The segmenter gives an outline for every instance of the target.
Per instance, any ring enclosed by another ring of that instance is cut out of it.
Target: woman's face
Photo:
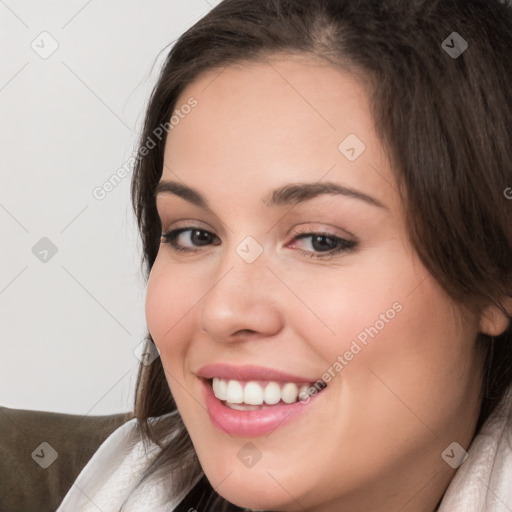
[[[235,504],[259,509],[332,511],[432,511],[452,476],[462,449],[471,440],[479,409],[480,363],[474,344],[479,322],[459,322],[457,308],[427,271],[408,242],[405,217],[394,176],[377,135],[364,88],[350,75],[317,61],[289,57],[258,64],[231,66],[202,75],[181,93],[167,140],[161,184],[172,181],[156,197],[163,231],[183,229],[161,245],[148,282],[146,309],[148,328],[159,350],[167,379],[204,471],[216,491]],[[218,395],[235,403],[232,407],[212,394],[211,378],[220,378]],[[299,389],[310,389],[311,397],[289,404]],[[262,398],[277,405],[244,407],[240,400],[260,402]],[[321,379],[327,387],[311,386]]]

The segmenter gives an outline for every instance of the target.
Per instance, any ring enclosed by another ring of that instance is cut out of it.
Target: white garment
[[[82,470],[65,497],[56,512],[119,512],[122,505],[140,476],[150,464],[152,459],[160,449],[156,444],[150,442],[150,448],[146,451],[136,428],[137,419],[132,419],[117,429],[107,438]],[[169,502],[162,482],[150,477],[137,488],[125,506],[122,512],[171,512],[197,482],[200,477],[178,496]],[[174,415],[176,411],[165,416]]]
[[[468,457],[458,469],[445,494],[438,512],[512,512],[512,386],[503,399],[475,437],[468,451]],[[136,429],[136,420],[132,419],[121,426],[108,437],[83,469],[56,512],[119,512],[121,506],[139,476],[150,463],[150,459],[159,449],[154,443],[146,454]],[[168,503],[163,483],[150,478],[136,491],[125,508],[126,512],[171,512],[195,484],[197,480],[179,496]]]
[[[438,512],[512,512],[512,385],[501,401],[475,437],[472,442],[468,451],[468,457],[457,470],[444,496]]]

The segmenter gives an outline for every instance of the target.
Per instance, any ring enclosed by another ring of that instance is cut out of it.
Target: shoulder
[[[142,474],[149,465],[156,454],[160,451],[160,447],[149,441],[145,443],[140,434],[137,424],[137,419],[133,418],[112,432],[95,453],[81,472],[68,493],[57,510],[57,512],[69,512],[79,510],[84,512],[102,510],[119,510]]]
[[[510,386],[506,394],[473,440],[468,450],[468,456],[458,469],[447,490],[440,505],[439,512],[447,512],[462,511],[467,512],[483,510],[490,512],[504,510],[504,504],[512,510],[512,488],[510,484],[512,480],[512,386]]]

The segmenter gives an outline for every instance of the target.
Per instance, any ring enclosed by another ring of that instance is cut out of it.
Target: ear
[[[504,332],[508,328],[510,321],[504,313],[495,305],[488,305],[483,311],[480,318],[480,332],[481,332],[490,336],[498,336]],[[512,316],[512,297],[508,297],[501,302],[504,308],[507,312],[509,316]]]

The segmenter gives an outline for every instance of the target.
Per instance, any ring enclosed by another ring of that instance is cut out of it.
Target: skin
[[[479,330],[497,335],[507,327],[505,318],[489,307],[480,317],[461,322],[459,309],[427,272],[408,242],[403,207],[397,192],[395,177],[375,132],[366,92],[353,75],[307,57],[276,56],[269,62],[233,65],[201,75],[181,93],[177,108],[193,95],[198,105],[168,133],[162,179],[181,182],[198,190],[208,200],[212,213],[170,193],[158,195],[157,206],[164,230],[191,227],[212,232],[210,245],[203,245],[187,231],[176,242],[197,253],[176,253],[169,244],[162,243],[148,282],[146,302],[147,325],[160,353],[168,382],[207,478],[221,495],[239,506],[283,511],[342,512],[433,511],[455,472],[440,456],[454,440],[466,449],[471,443],[480,405],[481,359],[473,343]],[[318,379],[350,348],[351,341],[397,302],[403,307],[330,382],[309,411],[265,436],[233,437],[217,429],[207,416],[197,372],[206,363],[256,364]],[[383,209],[343,195],[323,195],[299,204],[265,208],[260,199],[286,183],[329,181],[356,189],[382,202]],[[311,238],[297,239],[298,228],[310,233],[323,232],[358,242],[355,250],[316,260],[299,251],[324,255]],[[352,163],[337,148],[346,135],[355,133],[367,149]],[[250,265],[239,256],[235,248],[249,235],[262,247],[263,253]],[[247,442],[255,444],[263,456],[253,467],[245,468],[236,455]]]

